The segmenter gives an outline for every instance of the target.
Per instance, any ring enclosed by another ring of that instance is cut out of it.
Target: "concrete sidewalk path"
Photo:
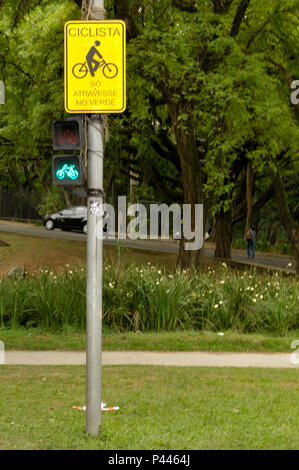
[[[103,365],[147,365],[170,366],[195,366],[218,367],[243,367],[266,368],[299,368],[299,354],[297,360],[298,364],[291,364],[291,353],[241,353],[219,352],[158,352],[136,351],[104,351],[102,354],[102,361]],[[5,364],[13,365],[85,365],[85,351],[5,351]]]

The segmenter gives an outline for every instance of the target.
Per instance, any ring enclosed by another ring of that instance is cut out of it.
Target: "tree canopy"
[[[128,106],[122,116],[109,116],[109,140],[106,144],[105,187],[108,199],[120,191],[129,193],[130,180],[136,180],[135,195],[140,198],[169,202],[204,203],[206,220],[213,216],[216,222],[216,255],[229,257],[233,224],[243,221],[244,229],[275,194],[280,202],[275,206],[295,251],[299,249],[298,194],[299,108],[290,104],[290,85],[298,70],[299,57],[294,48],[298,34],[298,0],[264,2],[260,0],[206,0],[201,2],[190,0],[106,0],[107,17],[123,19],[127,25]],[[1,0],[0,5],[2,13],[0,23],[0,79],[6,83],[6,104],[0,108],[0,186],[31,189],[44,208],[49,203],[58,204],[62,196],[70,203],[72,195],[51,186],[52,139],[52,121],[65,116],[63,94],[63,26],[67,20],[81,18],[81,0]],[[181,249],[181,265],[200,266],[201,253],[184,254]],[[204,163],[199,160],[196,137],[207,139],[209,149]]]

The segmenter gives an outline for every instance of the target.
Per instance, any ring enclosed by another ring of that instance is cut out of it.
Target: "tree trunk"
[[[270,233],[269,238],[268,237],[270,244],[274,246],[276,243],[277,239],[277,235],[279,227],[278,224],[273,231],[274,232]]]
[[[297,226],[294,230],[293,237],[293,241],[292,243],[294,251],[295,260],[296,268],[296,272],[298,276],[299,274],[299,227]]]
[[[252,214],[253,216],[252,200],[254,181],[252,166],[250,160],[247,165],[246,174],[246,195],[247,211],[245,228],[244,239],[248,238],[247,237],[247,232],[252,224]]]
[[[136,186],[138,186],[138,182],[139,176],[137,173],[130,169],[129,172],[129,188],[130,200],[130,204],[134,204],[136,201]],[[130,157],[130,161],[133,161],[133,157],[132,154]]]
[[[186,109],[186,105],[176,103],[170,106],[170,110],[171,118],[175,134],[178,154],[180,159],[181,171],[184,196],[184,204],[191,204],[191,227],[194,232],[195,226],[195,204],[203,204],[202,189],[202,173],[196,146],[196,137],[191,119],[187,119],[183,124],[177,120],[179,115],[185,113],[191,115],[191,108],[189,113]],[[177,262],[177,267],[184,268],[198,269],[202,265],[203,251],[203,247],[199,250],[189,251],[185,250],[185,240],[182,232],[182,237],[180,241],[179,254]],[[205,227],[201,227],[204,233]]]
[[[215,219],[216,243],[215,257],[220,258],[230,259],[231,257],[232,228],[232,210],[230,209],[225,212],[222,210],[216,214]]]
[[[71,197],[69,192],[65,189],[63,189],[64,196],[66,205],[68,206],[66,207],[71,207],[72,205]]]
[[[253,214],[254,214],[262,209],[272,197],[274,194],[274,187],[272,182],[270,186],[260,197],[259,200],[254,203],[252,207],[252,210]],[[246,218],[247,214],[247,206],[246,208],[247,203],[244,199],[235,209],[234,207],[233,224],[234,224]]]
[[[287,195],[285,189],[284,183],[279,170],[272,170],[272,175],[278,208],[282,225],[286,231],[288,238],[292,245],[294,251],[296,266],[296,273],[299,274],[299,224],[293,217],[291,213],[287,199]]]

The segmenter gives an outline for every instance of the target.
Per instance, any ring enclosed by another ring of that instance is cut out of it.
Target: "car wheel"
[[[48,219],[45,224],[45,228],[48,230],[53,230],[54,228],[54,221],[50,219]]]
[[[87,234],[87,223],[85,223],[82,229],[84,234]]]

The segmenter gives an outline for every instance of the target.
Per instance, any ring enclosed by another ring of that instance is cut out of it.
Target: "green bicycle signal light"
[[[52,163],[52,177],[54,185],[60,185],[69,186],[82,185],[83,181],[83,169],[82,160],[80,155],[54,155]]]

